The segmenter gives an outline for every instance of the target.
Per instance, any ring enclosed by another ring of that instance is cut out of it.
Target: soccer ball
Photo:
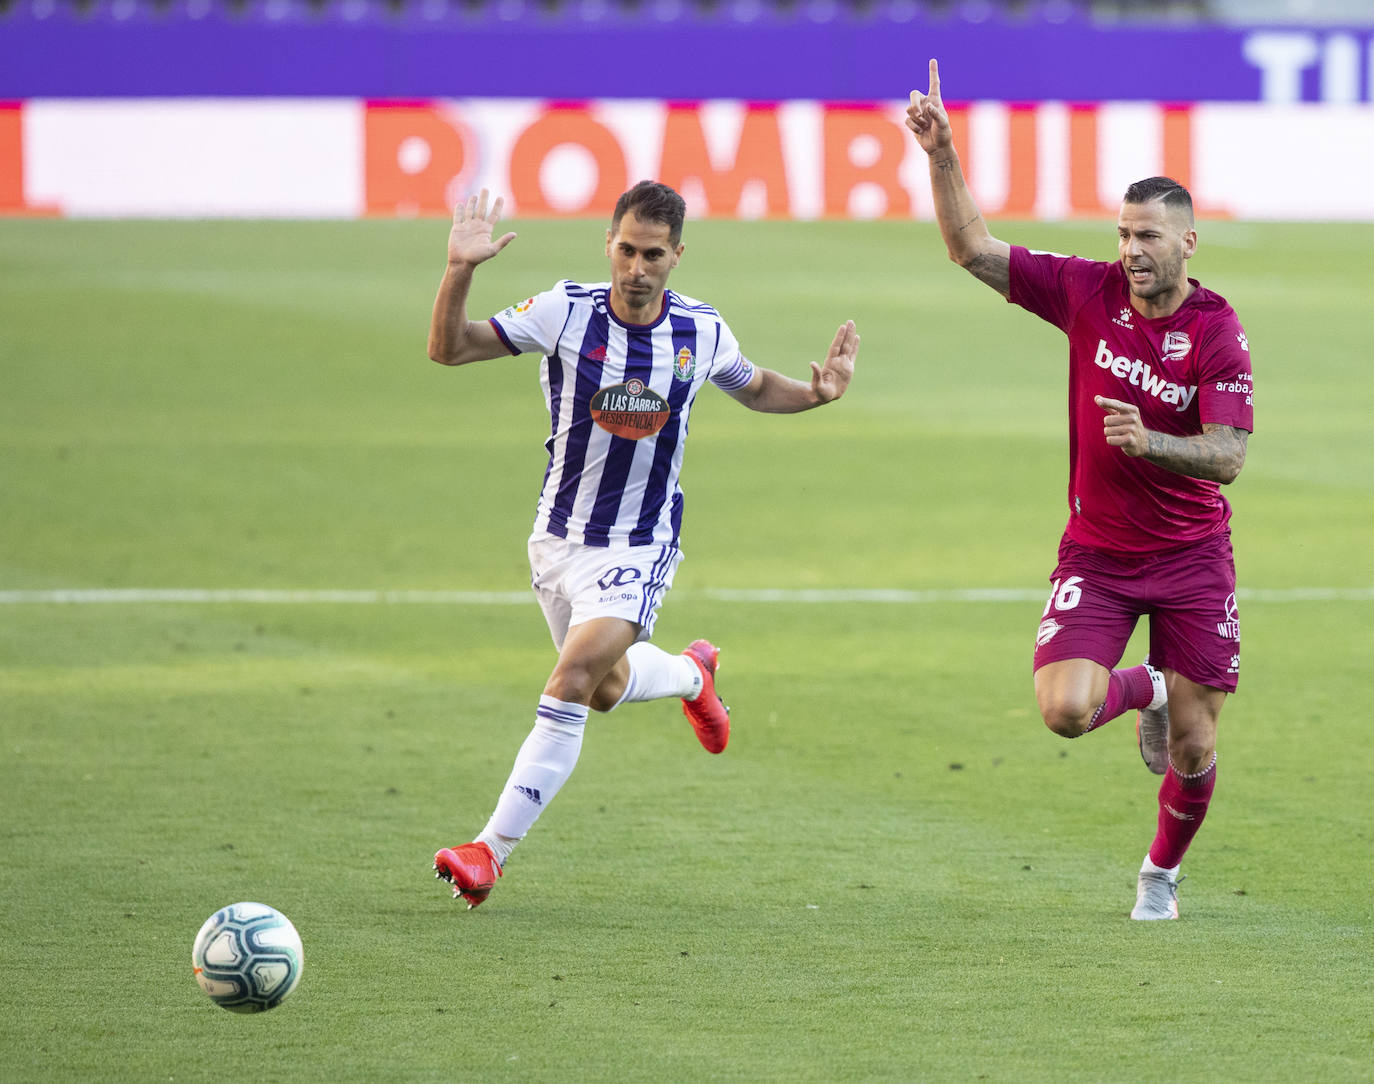
[[[303,969],[303,948],[298,932],[284,915],[265,904],[242,901],[225,907],[208,918],[195,938],[192,953],[193,973],[202,990],[218,1006],[237,1013],[256,1013],[276,1007],[297,985]]]

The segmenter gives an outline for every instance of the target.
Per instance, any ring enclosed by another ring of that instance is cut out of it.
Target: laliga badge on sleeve
[[[670,407],[667,401],[636,377],[625,382],[603,388],[594,394],[590,402],[590,412],[597,425],[614,435],[627,439],[638,440],[656,434],[666,423],[670,415]]]

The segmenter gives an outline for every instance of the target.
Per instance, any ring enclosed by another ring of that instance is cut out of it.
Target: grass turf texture
[[[1186,864],[1180,923],[1131,924],[1134,872],[1153,832],[1155,780],[1140,765],[1129,716],[1073,744],[1045,732],[1033,707],[1028,661],[1040,603],[754,603],[711,600],[709,588],[1043,588],[1064,514],[1063,340],[947,264],[929,225],[691,223],[674,286],[720,306],[754,359],[799,376],[848,315],[864,334],[857,384],[842,405],[801,419],[756,416],[709,390],[697,407],[685,475],[687,556],[655,637],[670,648],[703,634],[720,641],[736,732],[724,757],[701,754],[675,703],[638,704],[592,722],[579,768],[481,909],[467,914],[427,872],[432,851],[481,827],[528,725],[553,653],[534,605],[7,605],[0,609],[1,1048],[12,1080],[844,1079],[1165,1080],[1190,1063],[1223,1080],[1367,1080],[1371,1048],[1368,664],[1374,645],[1374,476],[1365,413],[1349,403],[1365,380],[1368,227],[1205,224],[1193,273],[1235,301],[1255,347],[1259,428],[1233,498],[1240,582],[1249,589],[1354,588],[1340,601],[1246,600],[1243,690],[1223,713],[1218,798]],[[0,222],[1,590],[77,587],[349,588],[519,591],[545,427],[532,357],[447,372],[422,357],[446,228],[441,222],[340,224]],[[295,922],[306,945],[306,977],[286,1005],[259,1019],[215,1010],[190,978],[189,944],[206,915],[239,898],[273,903]],[[491,312],[563,277],[601,278],[600,223],[524,223],[517,242],[478,276],[472,311]],[[1110,258],[1109,224],[998,227],[1001,237]]]

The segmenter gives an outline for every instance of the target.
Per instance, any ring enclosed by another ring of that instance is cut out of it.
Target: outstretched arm
[[[428,357],[441,364],[456,365],[508,355],[509,351],[487,321],[469,322],[466,306],[474,269],[497,254],[517,235],[509,232],[493,242],[492,233],[503,206],[503,199],[498,197],[487,213],[488,191],[482,188],[481,193],[456,206],[448,244],[448,263],[434,303],[428,341]]]
[[[1108,444],[1120,448],[1126,455],[1143,458],[1174,473],[1225,484],[1233,482],[1244,466],[1249,433],[1244,429],[1217,423],[1203,423],[1203,434],[1192,436],[1178,436],[1146,429],[1141,420],[1138,406],[1096,395],[1093,402],[1104,410],[1104,435]]]
[[[927,93],[911,92],[906,124],[913,132],[918,143],[928,154],[932,191],[936,216],[950,258],[1005,297],[1010,293],[1010,245],[992,237],[966,184],[954,145],[950,123],[942,102],[937,60],[929,61],[929,88]]]
[[[836,400],[843,395],[852,378],[860,340],[852,319],[838,328],[823,364],[811,363],[811,378],[809,384],[757,366],[753,378],[744,386],[727,393],[752,410],[773,413],[795,413]]]

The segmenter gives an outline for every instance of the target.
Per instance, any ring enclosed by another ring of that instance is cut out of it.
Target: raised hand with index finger
[[[916,90],[911,91],[906,123],[913,132],[918,143],[929,155],[941,149],[952,145],[953,139],[950,124],[942,102],[937,59],[929,60],[929,83],[928,92],[924,94]]]

